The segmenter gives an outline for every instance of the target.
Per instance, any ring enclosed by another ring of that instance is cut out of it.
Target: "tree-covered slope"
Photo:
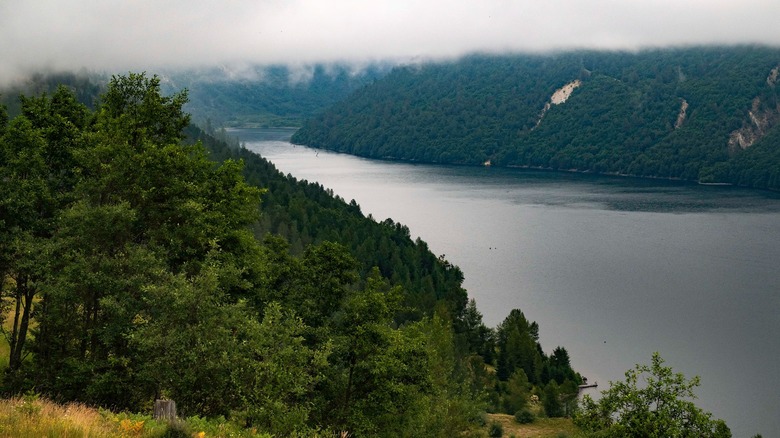
[[[268,232],[281,236],[289,243],[291,252],[299,256],[310,245],[330,241],[343,244],[360,263],[362,273],[367,274],[374,266],[378,267],[382,275],[396,284],[404,287],[408,317],[416,318],[432,314],[436,303],[445,304],[453,315],[460,316],[467,305],[467,293],[462,287],[463,275],[459,268],[434,255],[421,239],[412,240],[408,227],[389,219],[379,222],[364,216],[356,202],[348,203],[317,183],[297,180],[294,176],[281,174],[272,163],[256,154],[235,145],[231,147],[191,124],[186,131],[190,139],[201,141],[215,160],[235,159],[243,161],[245,178],[250,184],[266,189],[262,197],[262,215],[254,230],[259,239]]]
[[[758,187],[780,188],[780,164],[777,159],[780,112],[777,90],[780,49],[763,47],[743,46],[653,50],[634,53],[614,52],[576,52],[546,55],[471,56],[455,62],[398,67],[384,78],[361,89],[308,122],[292,138],[297,143],[371,157],[431,162],[531,167],[681,179],[706,182],[726,182]]]

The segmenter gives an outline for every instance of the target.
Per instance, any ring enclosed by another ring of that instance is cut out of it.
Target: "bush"
[[[492,422],[490,425],[489,430],[489,437],[494,438],[499,438],[503,436],[503,427],[501,423],[496,422]]]
[[[190,438],[194,433],[187,423],[183,421],[179,420],[175,420],[169,424],[163,436],[165,438]]]
[[[535,418],[534,414],[528,409],[525,408],[520,410],[515,413],[515,419],[518,423],[523,424],[528,424],[534,422]]]

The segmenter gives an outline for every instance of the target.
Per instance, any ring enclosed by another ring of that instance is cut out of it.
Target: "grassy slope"
[[[495,422],[500,423],[503,427],[503,436],[506,437],[553,438],[561,438],[565,437],[572,438],[581,436],[581,433],[570,418],[537,418],[533,423],[527,424],[519,424],[512,415],[502,414],[488,414],[485,431],[489,430],[491,424]]]
[[[233,424],[216,421],[207,421],[197,418],[185,419],[172,426],[152,419],[148,416],[122,413],[116,414],[74,403],[63,405],[33,397],[18,397],[0,401],[0,437],[39,437],[43,436],[108,438],[131,437],[153,438],[167,436],[220,437],[270,437],[254,430],[243,429]],[[489,425],[495,422],[502,423],[504,437],[521,437],[544,438],[579,437],[580,433],[569,418],[537,418],[534,423],[523,425],[517,423],[512,416],[504,414],[487,414],[487,427],[483,431],[487,437]]]
[[[92,438],[137,437],[152,438],[168,436],[191,436],[200,438],[211,437],[257,437],[270,438],[270,436],[253,430],[243,429],[229,423],[214,421],[208,422],[198,418],[184,419],[172,425],[156,421],[147,416],[139,415],[117,414],[73,403],[62,405],[34,397],[25,397],[0,400],[0,437],[34,438],[43,437],[88,437]]]

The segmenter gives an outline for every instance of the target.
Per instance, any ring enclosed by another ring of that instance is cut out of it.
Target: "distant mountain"
[[[28,97],[37,96],[43,93],[52,94],[60,86],[64,86],[70,89],[75,95],[79,102],[83,103],[92,109],[96,106],[100,93],[103,92],[108,79],[106,75],[87,71],[73,72],[63,71],[61,72],[37,72],[31,74],[23,80],[5,85],[0,89],[0,104],[6,107],[10,116],[13,117],[19,114],[21,106],[19,96],[23,95]]]
[[[359,66],[344,64],[320,64],[294,67],[281,65],[271,66],[216,67],[198,70],[182,69],[155,72],[161,78],[161,91],[168,96],[187,88],[189,100],[183,109],[192,116],[193,122],[207,129],[222,127],[261,127],[300,126],[306,118],[310,118],[359,89],[388,74],[392,68],[390,64],[377,62],[369,65]],[[18,95],[23,94],[29,96],[55,92],[57,85],[65,85],[78,94],[78,99],[92,107],[97,103],[98,96],[111,76],[108,72],[37,72],[22,81],[4,86],[0,91],[0,104],[5,105],[12,116],[17,114],[20,106]]]
[[[215,126],[247,127],[300,126],[304,119],[311,117],[360,88],[382,77],[390,71],[391,66],[378,63],[358,68],[350,65],[322,64],[300,67],[278,66],[252,66],[239,69],[223,67],[204,70],[179,70],[161,74],[164,91],[169,93],[188,88],[189,102],[184,109],[193,116],[193,121],[202,126],[210,125]]]
[[[470,56],[455,62],[399,67],[383,78],[360,89],[307,122],[291,139],[295,143],[377,158],[427,162],[526,167],[689,180],[707,183],[730,183],[754,187],[780,189],[780,103],[777,90],[780,79],[780,48],[754,46],[685,48],[641,51],[636,53],[583,51],[546,55]]]

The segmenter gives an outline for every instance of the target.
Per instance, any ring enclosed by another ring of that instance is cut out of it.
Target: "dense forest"
[[[0,276],[2,280],[2,331],[10,347],[1,389],[8,395],[33,391],[59,401],[78,401],[115,410],[147,411],[157,397],[173,398],[183,414],[222,418],[278,436],[309,435],[345,430],[353,436],[454,436],[479,423],[485,411],[515,414],[526,408],[532,393],[541,398],[546,416],[571,415],[582,377],[573,370],[566,349],[559,346],[547,355],[538,341],[539,326],[515,308],[495,330],[485,326],[473,300],[468,300],[459,269],[431,253],[423,241],[411,239],[407,228],[389,220],[378,223],[319,185],[282,175],[267,161],[194,126],[183,109],[187,92],[164,96],[159,78],[130,73],[82,95],[72,86],[21,98],[14,118],[0,106]]]
[[[584,51],[553,54],[497,56],[474,55],[452,62],[397,67],[385,77],[361,89],[309,121],[293,137],[292,142],[369,157],[438,163],[527,167],[697,181],[705,183],[727,183],[780,190],[780,102],[777,90],[780,79],[780,49],[754,46],[665,49],[634,52],[604,52]]]

